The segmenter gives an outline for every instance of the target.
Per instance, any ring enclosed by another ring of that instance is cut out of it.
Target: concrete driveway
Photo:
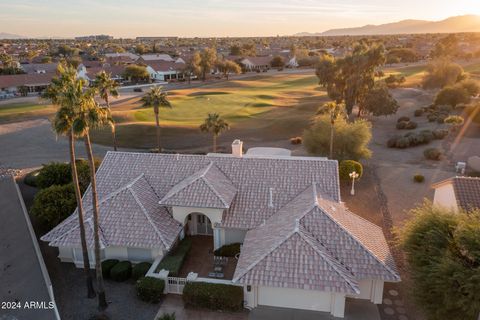
[[[259,306],[251,311],[249,315],[249,320],[329,320],[340,319],[334,317],[328,313],[324,312],[318,312],[285,308],[270,307],[264,306]],[[380,320],[380,317],[377,306],[368,301],[352,299],[347,299],[346,304],[344,320]]]

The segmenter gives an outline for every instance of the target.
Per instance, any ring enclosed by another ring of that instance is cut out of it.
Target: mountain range
[[[336,29],[332,29],[319,33],[314,33],[304,32],[295,34],[295,36],[329,36],[352,35],[369,35],[392,34],[434,33],[449,33],[472,32],[480,32],[480,16],[476,15],[464,15],[452,17],[439,21],[413,20],[403,20],[398,22],[376,25],[367,25],[360,27]]]
[[[21,35],[13,34],[2,32],[0,32],[0,39],[23,39],[27,37]]]

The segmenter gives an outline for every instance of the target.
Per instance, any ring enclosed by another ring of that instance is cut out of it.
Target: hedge
[[[352,160],[344,160],[340,162],[339,167],[339,173],[340,179],[345,180],[349,180],[350,178],[349,174],[354,171],[359,175],[358,179],[362,177],[363,172],[363,168],[362,164],[356,161]]]
[[[37,187],[37,177],[40,172],[40,168],[39,170],[35,170],[31,172],[26,175],[23,182],[27,185],[33,187]]]
[[[110,271],[110,278],[115,281],[122,282],[127,280],[130,278],[132,271],[132,266],[130,261],[122,261],[114,265]]]
[[[102,265],[102,273],[104,278],[110,278],[110,272],[113,267],[119,263],[119,260],[115,259],[107,259],[109,260],[104,260],[101,265]]]
[[[142,277],[137,281],[135,286],[137,292],[137,296],[143,301],[151,303],[158,303],[164,295],[165,282],[163,279],[159,279],[150,277]]]
[[[240,249],[241,243],[234,243],[226,245],[225,245],[221,247],[214,251],[214,255],[218,256],[231,257],[235,257],[239,252],[240,254]]]
[[[153,264],[149,262],[142,262],[133,266],[132,271],[132,277],[134,280],[138,280],[139,278],[144,277]]]
[[[38,218],[47,227],[52,228],[56,226],[74,212],[77,204],[73,184],[69,184],[65,185],[54,185],[41,190],[35,194],[34,200],[31,209],[31,213]]]
[[[425,177],[424,176],[420,174],[415,174],[413,178],[414,182],[421,183],[423,183],[425,179]]]
[[[195,307],[206,308],[214,310],[231,311],[240,311],[243,307],[243,288],[239,286],[199,282],[187,282],[184,288],[182,297],[184,302],[187,307]]]
[[[177,247],[177,248],[167,255],[159,264],[156,270],[158,271],[164,269],[169,271],[169,276],[178,276],[179,272],[191,247],[191,238],[184,238]]]
[[[52,162],[52,163],[44,165],[38,174],[36,179],[36,183],[39,188],[44,189],[49,187],[53,185],[64,185],[69,183],[72,181],[71,172],[71,168],[69,163]]]

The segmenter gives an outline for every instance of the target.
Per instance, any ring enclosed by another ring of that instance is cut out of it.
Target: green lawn
[[[302,99],[314,96],[323,96],[323,92],[316,91],[317,83],[316,76],[279,76],[263,77],[259,79],[231,81],[225,84],[207,86],[197,89],[174,90],[169,94],[173,109],[161,109],[161,124],[165,126],[196,127],[204,120],[208,113],[218,113],[231,123],[241,122],[253,118],[261,118],[279,108],[288,107],[296,108]],[[154,114],[152,108],[144,108],[137,106],[133,112],[133,122],[155,122]]]
[[[15,102],[14,103],[4,104],[0,104],[0,122],[4,122],[14,120],[16,121],[25,119],[26,118],[33,118],[43,116],[48,116],[54,112],[53,106],[45,104],[25,102],[20,103]]]

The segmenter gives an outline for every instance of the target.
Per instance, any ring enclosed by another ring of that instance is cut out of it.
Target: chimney
[[[243,155],[243,143],[241,140],[237,139],[233,141],[232,146],[232,155],[236,157],[242,157]]]

